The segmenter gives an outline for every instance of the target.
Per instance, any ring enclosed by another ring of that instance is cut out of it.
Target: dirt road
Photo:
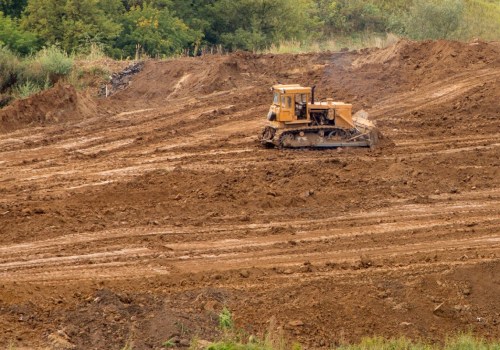
[[[0,346],[94,349],[121,349],[127,342],[137,349],[157,349],[172,337],[180,348],[191,338],[212,339],[217,335],[217,315],[225,305],[233,312],[238,327],[249,334],[280,333],[311,348],[324,348],[370,335],[419,337],[437,342],[453,332],[470,330],[486,337],[500,337],[500,87],[500,45],[495,43],[403,42],[384,50],[300,55],[262,55],[242,54],[148,62],[127,88],[106,99],[91,98],[62,85],[46,95],[32,98],[0,113]],[[385,138],[377,149],[310,151],[288,151],[260,148],[255,137],[264,124],[270,98],[268,87],[277,82],[317,84],[320,97],[348,101],[372,114]]]

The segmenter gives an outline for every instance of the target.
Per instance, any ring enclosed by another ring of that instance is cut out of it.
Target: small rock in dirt
[[[179,336],[173,336],[172,338],[171,336],[170,342],[177,344],[179,344],[181,340]]]
[[[400,326],[404,327],[408,327],[412,325],[412,323],[408,322],[402,322],[401,321]]]
[[[220,304],[216,301],[214,300],[210,300],[205,303],[204,308],[205,311],[214,312],[217,308],[219,305]]]
[[[182,339],[179,341],[179,345],[185,347],[189,347],[190,345],[190,341],[187,339]]]
[[[243,278],[247,278],[251,275],[250,274],[247,270],[244,270],[240,271],[240,276]]]
[[[289,321],[289,326],[296,327],[304,326],[304,322],[300,320]]]
[[[70,342],[69,338],[64,331],[58,331],[54,333],[53,333],[48,336],[48,339],[52,346],[52,349],[57,350],[65,350],[72,349],[76,348],[76,346]]]
[[[454,318],[455,315],[457,311],[447,305],[445,302],[443,302],[437,306],[433,311],[434,315],[444,318]]]
[[[305,265],[301,266],[299,271],[302,273],[308,273],[313,271],[312,266],[312,265],[308,264],[310,265]]]
[[[314,193],[314,190],[310,189],[312,190],[305,191],[303,194],[303,197],[306,198],[314,195],[315,191]]]
[[[240,220],[240,221],[245,222],[249,222],[251,218],[250,217],[249,215],[245,215],[241,217]]]

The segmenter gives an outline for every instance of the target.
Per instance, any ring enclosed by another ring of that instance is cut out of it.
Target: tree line
[[[434,39],[441,38],[464,39],[476,36],[492,39],[500,38],[500,5],[498,0],[415,0],[411,1],[395,0],[0,0],[0,45],[20,55],[29,55],[44,47],[56,45],[68,53],[82,51],[94,44],[100,45],[108,55],[117,58],[133,57],[139,52],[155,57],[161,57],[184,53],[196,55],[205,47],[218,47],[228,50],[249,50],[256,51],[289,40],[301,42],[340,35],[350,35],[361,32],[378,33],[390,32],[416,39]]]

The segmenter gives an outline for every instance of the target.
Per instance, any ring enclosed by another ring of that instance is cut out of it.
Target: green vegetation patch
[[[467,334],[463,334],[448,339],[443,345],[418,342],[412,341],[406,338],[390,339],[385,339],[380,337],[366,338],[362,340],[359,344],[335,346],[333,344],[330,349],[341,350],[500,350],[500,342],[496,341],[487,341]],[[277,348],[265,342],[250,342],[244,343],[232,341],[223,341],[211,344],[207,349],[210,350],[283,350],[288,349],[297,350],[301,349],[301,345],[295,344],[281,348]]]

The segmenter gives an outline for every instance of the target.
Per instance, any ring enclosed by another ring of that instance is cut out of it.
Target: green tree
[[[117,47],[122,49],[124,54],[128,56],[134,56],[138,48],[144,52],[151,56],[166,56],[179,53],[184,49],[192,45],[201,41],[202,33],[191,29],[180,19],[176,17],[167,7],[160,9],[146,3],[141,6],[134,6],[123,16],[123,30],[117,42]]]
[[[277,44],[284,39],[305,40],[317,31],[318,23],[315,13],[315,7],[313,2],[309,0],[237,0],[220,0],[208,7],[212,25],[208,31],[207,38],[213,42],[220,42],[231,49],[243,49],[252,50],[261,49],[272,44]]]
[[[19,18],[27,4],[27,0],[0,0],[0,12],[2,12],[7,16],[15,17]]]
[[[145,5],[151,6],[158,9],[171,8],[172,8],[172,1],[170,0],[123,0],[125,5],[127,9],[127,11],[137,6],[142,7]]]
[[[121,31],[121,25],[114,20],[118,18],[116,13],[106,13],[104,6],[110,11],[114,11],[119,10],[122,6],[120,0],[108,0],[104,1],[94,0],[28,0],[28,2],[22,22],[24,27],[34,32],[48,44],[60,44],[64,50],[69,51],[76,50],[93,42],[107,45],[111,44]]]
[[[206,35],[206,31],[210,28],[211,23],[211,19],[208,10],[209,6],[214,3],[214,0],[172,0],[172,4],[171,8],[175,8],[175,14],[185,22],[192,29],[204,32]]]
[[[336,33],[340,33],[347,34],[364,31],[369,31],[382,32],[386,30],[388,23],[389,13],[382,11],[379,4],[370,1],[362,0],[317,0],[320,16],[324,23],[325,32],[329,34]]]
[[[403,21],[405,34],[414,39],[450,39],[459,27],[463,19],[465,6],[464,0],[421,0],[415,2]]]
[[[39,46],[38,40],[35,34],[22,30],[18,24],[18,20],[9,17],[5,17],[1,11],[0,13],[0,46],[4,45],[11,50],[20,54],[25,55],[37,50]]]

